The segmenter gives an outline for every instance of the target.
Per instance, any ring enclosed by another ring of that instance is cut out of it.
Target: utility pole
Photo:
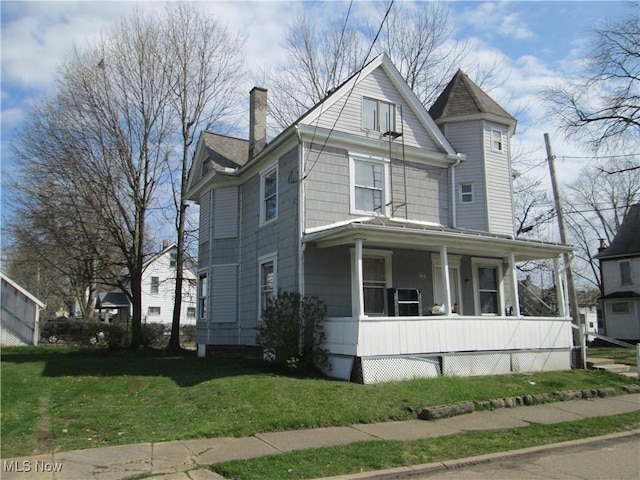
[[[567,290],[569,298],[569,305],[574,325],[578,328],[573,331],[574,345],[579,347],[581,355],[576,358],[577,368],[586,368],[586,353],[584,345],[584,333],[581,327],[577,295],[575,288],[572,271],[570,253],[563,253],[563,262],[565,266],[567,285]],[[559,228],[560,238],[562,244],[567,244],[566,226],[562,209],[555,168],[554,157],[551,146],[548,133],[544,133],[544,138],[551,179],[553,193]]]

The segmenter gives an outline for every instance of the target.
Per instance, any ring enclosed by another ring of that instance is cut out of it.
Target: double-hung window
[[[388,174],[387,171],[388,167],[385,163],[352,158],[352,210],[359,212],[381,215],[386,214],[386,186]]]
[[[365,315],[376,315],[380,316],[385,315],[386,284],[386,269],[384,257],[363,257],[362,261],[363,271],[363,289],[364,311]]]
[[[503,135],[502,131],[498,130],[492,130],[492,149],[495,151],[501,152],[503,149]]]
[[[261,223],[265,223],[277,218],[278,208],[277,210],[278,196],[278,170],[276,166],[261,175]]]
[[[474,296],[476,311],[481,315],[502,315],[503,308],[502,275],[502,262],[496,259],[479,259],[472,259],[474,284]]]
[[[208,290],[207,275],[202,273],[199,277],[198,302],[199,318],[203,320],[206,319],[207,311],[207,294]]]
[[[150,294],[158,294],[159,292],[159,277],[153,276],[151,278],[150,290]]]
[[[631,261],[621,261],[619,264],[621,283],[622,286],[627,285],[632,285],[631,268]]]
[[[277,255],[276,253],[260,257],[259,262],[259,314],[261,315],[265,308],[267,307],[269,299],[276,295],[277,289]]]
[[[377,131],[383,133],[395,130],[395,113],[396,109],[394,104],[384,101],[367,98],[363,98],[362,117],[362,128],[365,130]]]
[[[473,183],[460,183],[460,203],[473,203]]]

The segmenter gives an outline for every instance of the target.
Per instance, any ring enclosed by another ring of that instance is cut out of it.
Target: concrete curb
[[[459,459],[443,461],[404,467],[398,467],[385,470],[319,478],[314,480],[382,480],[407,477],[440,471],[452,470],[485,463],[541,453],[552,450],[557,451],[561,449],[596,443],[609,440],[640,436],[640,429],[629,431],[557,443],[555,443],[515,450]]]

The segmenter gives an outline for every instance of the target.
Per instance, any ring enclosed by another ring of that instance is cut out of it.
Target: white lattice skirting
[[[561,370],[571,369],[571,350],[540,350],[536,351],[480,352],[453,353],[438,355],[405,355],[377,357],[364,357],[360,359],[362,382],[367,384],[406,380],[416,378],[429,378],[443,375],[472,376]],[[331,355],[330,359],[331,370],[327,373],[333,377],[348,380],[352,377],[352,368],[359,368],[353,357]]]

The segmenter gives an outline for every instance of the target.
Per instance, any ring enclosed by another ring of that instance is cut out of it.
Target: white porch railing
[[[571,319],[567,317],[513,317],[451,316],[401,317],[368,317],[359,321],[351,317],[329,318],[325,321],[324,328],[326,339],[324,346],[330,353],[362,357],[392,355],[422,354],[452,352],[472,352],[541,349],[570,349],[573,345],[571,326]]]

